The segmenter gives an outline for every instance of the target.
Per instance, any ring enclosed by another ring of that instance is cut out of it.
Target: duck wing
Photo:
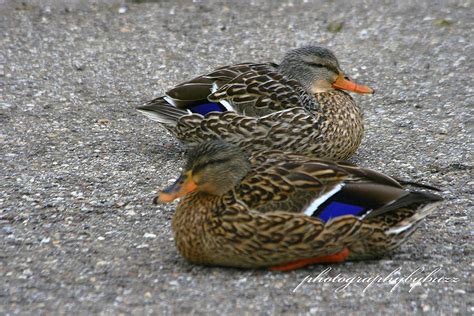
[[[297,106],[301,106],[309,110],[318,110],[319,106],[314,96],[307,93],[298,81],[285,77],[274,68],[266,67],[255,67],[246,72],[241,74],[222,86],[208,97],[209,101],[227,104],[232,107],[233,111],[250,116],[263,116],[274,112],[283,110]]]
[[[240,76],[241,74],[255,71],[258,72],[265,72],[274,71],[278,65],[271,63],[263,63],[259,64],[247,63],[242,63],[219,68],[205,75],[199,76],[193,79],[180,84],[169,90],[164,95],[147,102],[143,105],[137,107],[138,111],[153,120],[169,126],[173,126],[177,124],[178,119],[189,114],[195,113],[204,116],[209,113],[216,112],[235,111],[234,107],[224,98],[215,102],[208,99],[211,94],[227,83]]]
[[[373,170],[353,166],[343,162],[337,163],[319,159],[313,159],[302,155],[292,154],[287,154],[277,151],[269,151],[252,157],[251,162],[255,167],[234,191],[236,198],[246,204],[249,209],[256,210],[264,213],[278,211],[301,213],[327,222],[337,217],[351,215],[363,220],[381,216],[405,207],[438,201],[439,197],[432,193],[407,191],[394,179]]]

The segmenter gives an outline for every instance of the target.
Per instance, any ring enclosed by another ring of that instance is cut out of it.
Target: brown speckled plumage
[[[361,142],[364,131],[362,112],[350,95],[331,86],[339,76],[344,76],[336,58],[329,50],[318,47],[290,51],[280,66],[272,63],[262,64],[245,63],[220,68],[210,73],[179,85],[167,92],[165,96],[153,100],[137,108],[140,112],[163,124],[185,144],[193,145],[213,139],[221,139],[239,146],[250,152],[273,149],[307,154],[326,159],[347,159],[356,151]],[[202,102],[224,103],[229,108],[227,112],[212,112],[205,115],[190,113],[188,109]]]
[[[182,255],[191,262],[199,264],[253,268],[278,266],[302,259],[326,256],[337,253],[346,248],[350,249],[349,259],[354,260],[377,257],[399,246],[416,228],[419,222],[434,209],[434,202],[439,201],[439,197],[430,193],[405,191],[397,181],[374,171],[342,163],[334,163],[301,155],[270,151],[254,154],[249,159],[249,168],[243,159],[223,154],[214,162],[211,155],[206,156],[206,150],[200,150],[202,157],[193,157],[194,163],[188,164],[184,171],[197,185],[197,189],[183,197],[173,218],[172,227],[177,248]],[[326,221],[318,218],[319,206],[310,214],[305,214],[316,199],[332,191],[337,191],[327,198],[332,199],[339,194],[351,194],[359,205],[368,205],[373,208],[363,214],[337,216]],[[213,180],[212,175],[217,169],[229,164],[235,168],[244,165],[243,175],[231,174],[219,186],[227,186],[226,192],[218,195],[200,190]],[[193,171],[194,166],[201,165],[204,160],[208,165]],[[240,155],[235,151],[227,151],[231,155]],[[211,149],[215,142],[205,144]],[[216,146],[225,146],[219,142]]]

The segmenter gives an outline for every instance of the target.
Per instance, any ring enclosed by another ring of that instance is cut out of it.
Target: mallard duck
[[[183,172],[176,182],[164,190],[156,197],[155,202],[170,202],[181,197],[172,221],[172,228],[177,249],[189,261],[198,264],[250,268],[270,267],[275,270],[286,270],[299,268],[309,264],[376,258],[396,248],[413,233],[422,219],[432,212],[440,197],[432,193],[407,191],[394,179],[374,171],[343,163],[337,163],[296,154],[290,154],[279,151],[269,151],[252,154],[249,158],[240,148],[222,141],[217,140],[200,144],[188,152],[188,159]]]
[[[136,109],[150,118],[161,123],[179,139],[186,144],[195,145],[206,140],[221,139],[234,144],[250,152],[273,149],[310,154],[317,157],[331,159],[346,159],[354,153],[360,144],[364,131],[362,113],[350,95],[342,90],[360,93],[374,93],[371,88],[356,84],[344,75],[334,54],[326,48],[311,46],[293,50],[287,53],[280,65],[272,63],[253,64],[245,63],[223,67],[172,88],[163,96],[155,99]]]

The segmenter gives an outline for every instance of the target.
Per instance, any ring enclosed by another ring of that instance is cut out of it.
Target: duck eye
[[[350,81],[352,80],[347,76],[344,76],[344,79]]]
[[[307,64],[313,67],[316,67],[321,68],[326,67],[321,64],[313,62],[307,62]]]

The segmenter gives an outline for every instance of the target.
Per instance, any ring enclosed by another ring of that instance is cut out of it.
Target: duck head
[[[197,191],[212,195],[220,196],[235,187],[250,170],[250,165],[247,156],[238,147],[219,140],[199,144],[187,152],[187,162],[181,175],[173,184],[161,191],[159,196],[155,199],[155,203],[159,202],[168,203],[189,193]]]
[[[293,50],[288,52],[279,66],[279,71],[288,77],[299,81],[308,92],[313,93],[320,93],[330,91],[336,89],[340,89],[360,93],[371,94],[375,91],[367,86],[355,84],[348,76],[346,76],[340,67],[337,59],[333,53],[328,49],[317,46],[308,46]]]

